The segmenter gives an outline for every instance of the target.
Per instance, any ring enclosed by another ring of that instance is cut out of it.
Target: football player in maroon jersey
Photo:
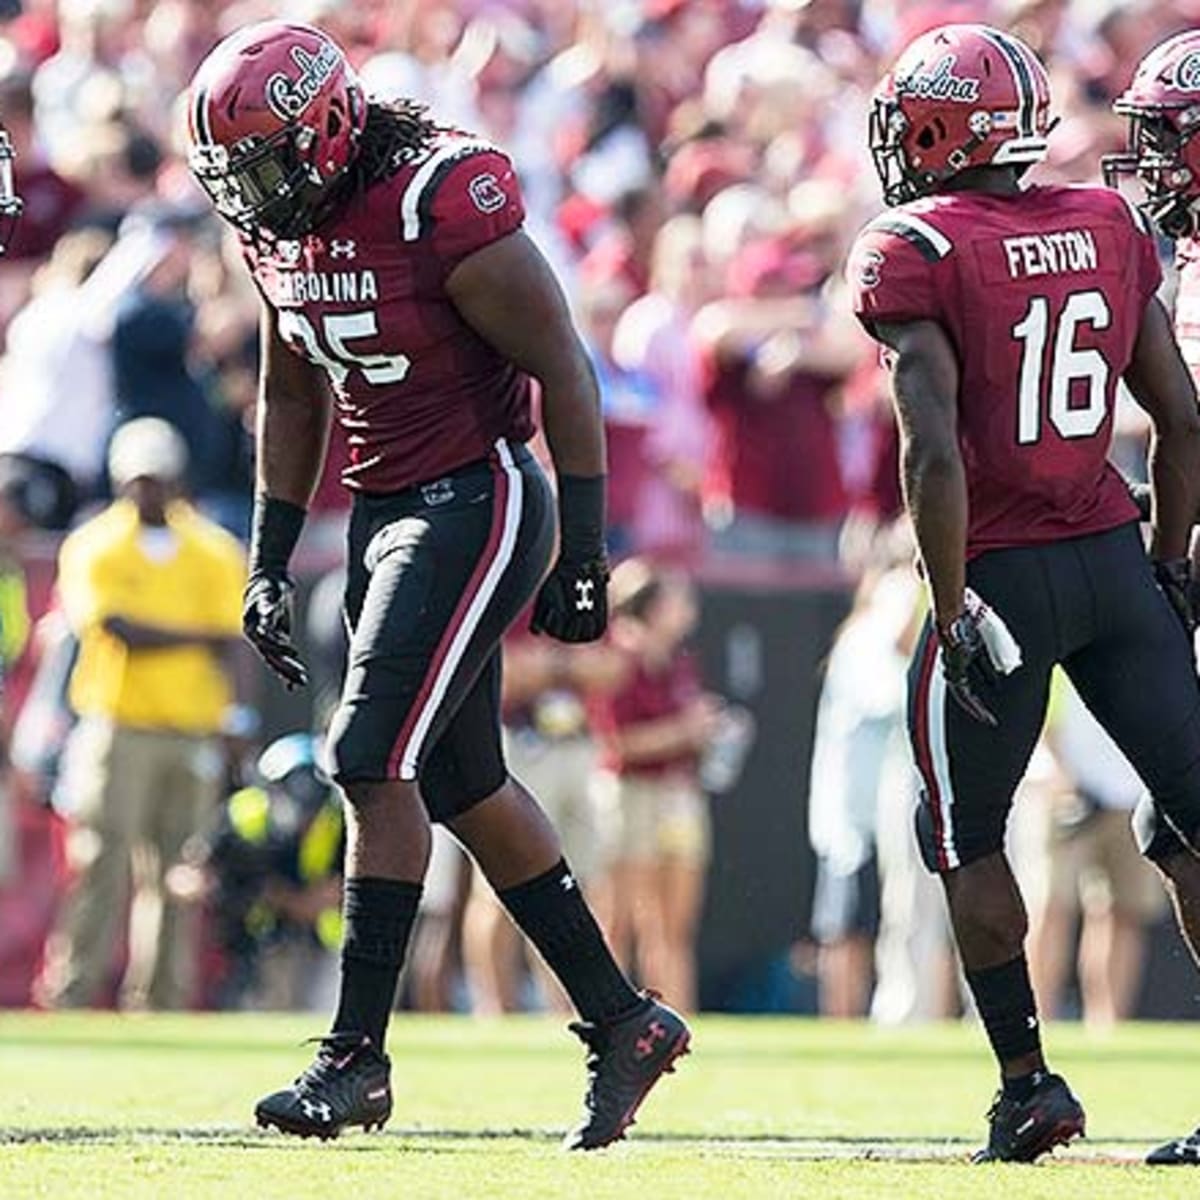
[[[247,637],[286,684],[302,685],[307,676],[292,641],[290,560],[324,456],[332,411],[350,443],[344,482],[353,491],[346,610],[352,634],[344,692],[330,732],[331,765],[349,803],[341,998],[331,1032],[300,1079],[258,1103],[257,1120],[297,1135],[331,1137],[348,1125],[382,1126],[392,1107],[384,1034],[429,855],[431,819],[446,824],[472,853],[514,919],[555,972],[580,1012],[590,1076],[583,1120],[567,1137],[569,1148],[594,1149],[621,1137],[649,1088],[686,1048],[690,1032],[676,1012],[635,990],[618,969],[539,806],[505,768],[500,739],[500,638],[532,598],[534,628],[569,643],[595,640],[605,629],[604,445],[596,382],[554,276],[522,228],[523,204],[511,162],[495,146],[433,122],[419,105],[369,101],[339,47],[315,28],[272,21],[246,27],[221,43],[199,68],[190,92],[190,165],[218,210],[241,234],[246,261],[264,301],[256,499],[244,620]],[[558,521],[548,484],[525,445],[532,435],[531,378],[540,383],[544,426],[558,480]],[[558,556],[549,567],[557,523]]]
[[[1194,387],[1155,292],[1161,273],[1150,225],[1122,196],[1106,188],[1021,186],[1023,173],[1044,155],[1051,123],[1048,77],[1032,50],[1008,34],[975,24],[934,29],[910,45],[876,91],[871,118],[872,149],[889,209],[859,234],[848,266],[857,312],[889,362],[901,432],[906,504],[914,522],[932,610],[910,672],[909,735],[924,789],[916,823],[925,861],[943,880],[965,973],[1003,1078],[979,1160],[1030,1160],[1084,1132],[1084,1112],[1063,1079],[1047,1070],[1024,952],[1026,910],[1003,850],[1008,811],[1043,724],[1051,670],[1058,663],[1138,771],[1153,798],[1142,817],[1142,846],[1173,887],[1187,937],[1200,941],[1200,798],[1200,685],[1191,666],[1188,541],[1200,494],[1200,416]],[[1152,420],[1153,529],[1147,558],[1130,492],[1107,459],[1116,386],[1122,378]]]
[[[1123,176],[1135,176],[1144,193],[1139,206],[1167,237],[1175,239],[1179,277],[1175,311],[1175,332],[1182,353],[1194,377],[1200,377],[1200,136],[1200,31],[1190,31],[1174,36],[1151,51],[1138,66],[1130,85],[1113,107],[1129,121],[1129,147],[1125,153],[1106,156],[1103,162],[1106,182],[1118,187]],[[1199,1128],[1188,1136],[1162,1145],[1149,1154],[1147,1161],[1155,1165],[1200,1165],[1200,1132]],[[1194,957],[1200,962],[1196,936],[1187,938]],[[1148,809],[1140,815],[1144,822],[1154,821],[1154,813]]]
[[[22,202],[15,192],[13,174],[13,166],[14,154],[8,134],[0,124],[0,255],[4,252],[16,222],[22,210]]]

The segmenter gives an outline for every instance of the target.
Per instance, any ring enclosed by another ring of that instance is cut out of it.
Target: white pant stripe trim
[[[954,837],[953,822],[953,788],[946,744],[946,686],[942,668],[942,655],[939,647],[935,653],[929,684],[927,719],[931,761],[937,785],[941,832],[941,847],[947,869],[957,868],[960,864]]]
[[[400,779],[410,781],[416,778],[418,761],[427,735],[471,640],[513,556],[523,509],[523,479],[506,441],[500,438],[494,445],[508,485],[501,538],[483,578],[470,602],[437,673],[432,689],[417,719],[400,759]]]

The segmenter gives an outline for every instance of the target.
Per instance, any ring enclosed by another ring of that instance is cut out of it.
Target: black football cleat
[[[1086,1119],[1084,1110],[1063,1079],[1057,1075],[1044,1074],[1027,1100],[1018,1101],[998,1095],[988,1115],[990,1126],[988,1145],[973,1156],[972,1162],[1032,1162],[1058,1145],[1064,1145],[1085,1134]]]
[[[283,1132],[301,1137],[336,1138],[347,1126],[361,1126],[365,1129],[381,1128],[391,1115],[390,1061],[377,1051],[366,1034],[342,1033],[320,1038],[315,1060],[291,1085],[262,1099],[254,1109],[258,1125],[265,1128],[273,1126]]]
[[[1192,1134],[1165,1144],[1152,1151],[1145,1160],[1148,1165],[1163,1166],[1200,1166],[1200,1129],[1196,1129]]]
[[[689,1052],[690,1030],[681,1016],[652,996],[647,998],[647,1004],[631,1015],[616,1022],[601,1024],[575,1022],[569,1027],[587,1046],[588,1081],[583,1116],[579,1124],[565,1136],[563,1146],[569,1150],[592,1150],[605,1147],[623,1137],[647,1094],[663,1074],[673,1072],[675,1060]]]

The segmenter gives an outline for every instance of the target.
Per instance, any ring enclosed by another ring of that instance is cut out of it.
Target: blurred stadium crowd
[[[162,568],[189,547],[227,559],[228,543],[197,515],[164,547],[131,533],[149,499],[132,485],[145,477],[186,491],[203,518],[244,539],[251,497],[258,302],[237,254],[208,213],[181,160],[182,101],[192,70],[221,36],[245,22],[279,14],[322,26],[348,49],[370,92],[423,99],[441,120],[483,133],[511,152],[523,183],[532,231],[560,272],[602,380],[609,448],[615,615],[610,643],[577,650],[514,634],[505,666],[510,758],[555,818],[622,954],[674,1002],[696,1003],[695,944],[712,844],[707,803],[734,788],[755,734],[751,713],[708,692],[685,648],[699,614],[695,589],[713,572],[782,587],[843,585],[854,603],[828,657],[809,779],[775,780],[776,804],[803,805],[819,866],[811,925],[790,966],[818,978],[821,1010],[851,1016],[872,1007],[883,1020],[939,1015],[957,1005],[937,896],[912,859],[903,741],[904,665],[922,605],[899,515],[896,438],[877,360],[844,304],[839,270],[852,235],[880,206],[866,141],[867,98],[884,65],[909,38],[947,20],[985,20],[1015,30],[1048,61],[1061,119],[1038,179],[1094,180],[1099,156],[1125,140],[1109,105],[1149,45],[1200,20],[1196,0],[455,0],[240,0],[0,0],[0,116],[12,136],[25,213],[0,270],[0,616],[8,748],[0,815],[0,1003],[326,1006],[338,929],[340,818],[307,731],[339,676],[338,559],[345,500],[336,484],[337,438],[303,551],[312,582],[307,645],[319,668],[315,714],[278,702],[235,648],[239,586],[172,580],[129,593],[136,613],[119,611],[121,587],[81,568],[103,539]],[[1088,909],[1078,971],[1086,1014],[1103,1024],[1132,1010],[1143,930],[1163,901],[1133,853],[1123,813],[1136,798],[1136,781],[1096,766],[1107,747],[1067,693],[1057,702],[1022,836],[1041,899],[1034,958],[1046,1009],[1064,989],[1080,900]],[[504,1011],[539,1002],[512,929],[448,842],[439,848],[406,994],[413,1006]],[[144,645],[113,617],[190,630],[169,667],[131,676]],[[1115,453],[1130,475],[1142,470],[1145,431],[1132,413],[1121,424]],[[175,758],[131,740],[95,743],[97,727],[176,738]],[[122,461],[114,431],[133,427]]]

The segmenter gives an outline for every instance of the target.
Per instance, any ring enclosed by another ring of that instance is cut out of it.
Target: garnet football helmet
[[[292,238],[307,234],[328,213],[336,188],[355,159],[366,118],[366,104],[357,78],[338,45],[315,27],[266,20],[242,29],[222,41],[201,64],[192,82],[189,97],[190,168],[222,216],[248,234]]]
[[[1171,238],[1191,236],[1200,231],[1196,208],[1200,197],[1200,105],[1200,31],[1190,31],[1175,36],[1152,50],[1141,62],[1128,89],[1114,103],[1115,112],[1129,119],[1129,146],[1125,153],[1106,155],[1102,161],[1106,183],[1116,187],[1121,175],[1135,175],[1144,189],[1143,211]]]
[[[899,205],[938,190],[949,178],[970,167],[1034,164],[1045,157],[1049,130],[1050,89],[1046,71],[1034,53],[1016,37],[984,25],[953,24],[934,29],[911,43],[875,90],[870,117],[870,146],[887,205]]]
[[[4,252],[22,209],[22,200],[16,195],[13,176],[13,167],[14,153],[7,132],[0,125],[0,255]]]

